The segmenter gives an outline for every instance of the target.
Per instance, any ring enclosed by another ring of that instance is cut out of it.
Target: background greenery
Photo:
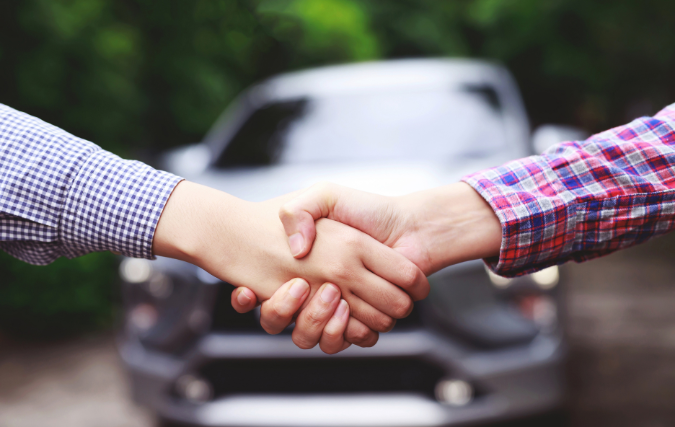
[[[0,4],[0,102],[32,114],[126,157],[199,140],[224,107],[246,86],[277,72],[334,63],[403,57],[456,56],[487,58],[505,63],[517,78],[534,125],[547,122],[576,124],[594,132],[655,111],[675,99],[675,3],[671,0],[471,0],[412,0],[382,1],[326,0],[162,0],[3,0]],[[93,254],[75,261],[61,260],[48,267],[34,267],[0,255],[0,329],[15,335],[49,337],[78,332],[110,324],[115,282],[115,258],[108,254]]]

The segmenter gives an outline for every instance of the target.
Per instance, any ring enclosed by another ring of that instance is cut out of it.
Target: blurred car
[[[277,336],[267,335],[259,325],[259,313],[236,314],[229,303],[232,286],[187,263],[161,257],[154,261],[125,258],[120,267],[126,310],[120,352],[131,375],[135,400],[155,411],[161,419],[199,426],[442,426],[510,419],[553,409],[561,404],[564,389],[561,367],[565,357],[558,267],[513,280],[490,273],[479,260],[446,268],[430,277],[432,292],[372,348],[352,348],[331,357],[319,351],[296,348],[287,332]],[[578,137],[576,129],[547,125],[532,135],[519,92],[507,70],[495,64],[471,60],[426,60],[376,62],[322,68],[277,76],[247,90],[216,123],[203,142],[168,152],[162,159],[162,168],[247,200],[260,202],[325,180],[384,195],[400,195],[457,181],[462,175],[531,154],[535,144],[540,150],[560,140]]]

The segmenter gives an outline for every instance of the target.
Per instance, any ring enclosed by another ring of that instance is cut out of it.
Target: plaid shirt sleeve
[[[165,204],[174,188],[182,179],[168,173],[156,170],[140,162],[124,160],[91,143],[31,116],[0,104],[0,249],[31,264],[45,265],[62,256],[71,258],[95,251],[113,251],[132,257],[153,259],[152,243],[156,226]]]
[[[499,258],[485,260],[495,273],[505,276],[521,275],[571,260],[580,262],[604,255],[645,241],[653,237],[666,233],[675,227],[675,103],[652,117],[643,117],[623,126],[595,135],[584,141],[566,142],[552,147],[541,155],[512,161],[503,165],[466,176],[462,179],[479,192],[495,211],[502,225],[502,242]]]

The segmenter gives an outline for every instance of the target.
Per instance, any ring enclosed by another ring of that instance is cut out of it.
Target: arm
[[[584,141],[571,141],[553,147],[540,156],[534,156],[510,162],[463,178],[486,199],[499,218],[502,225],[502,244],[498,257],[488,260],[490,266],[497,274],[508,276],[523,274],[572,260],[579,262],[595,258],[648,240],[671,231],[675,225],[675,103],[651,118],[645,117],[596,135]]]
[[[567,142],[553,147],[542,155],[517,160],[463,178],[464,182],[395,198],[387,198],[329,185],[314,187],[283,206],[280,213],[292,252],[300,258],[309,251],[314,234],[313,219],[327,217],[354,226],[404,254],[428,274],[445,266],[470,259],[485,258],[497,274],[508,276],[519,275],[571,260],[584,261],[642,242],[671,230],[675,225],[675,104],[651,118],[641,118],[629,124],[598,134],[584,141]]]
[[[675,103],[652,118],[641,118],[629,124],[594,136],[585,141],[567,142],[551,148],[544,154],[510,162],[502,166],[464,177],[464,182],[399,198],[384,198],[328,184],[313,187],[283,207],[280,212],[292,253],[301,258],[310,250],[315,233],[314,218],[327,217],[352,225],[391,246],[411,259],[427,274],[452,263],[483,257],[497,274],[508,276],[523,274],[571,260],[584,261],[639,243],[672,230],[675,224]]]
[[[153,258],[155,253],[193,262],[213,274],[234,284],[250,286],[263,299],[271,295],[278,285],[293,277],[307,277],[312,295],[325,281],[336,283],[352,307],[347,336],[374,336],[364,323],[377,330],[389,330],[395,321],[387,313],[400,317],[405,315],[411,303],[408,296],[397,287],[426,288],[425,279],[411,263],[370,238],[331,221],[319,225],[326,237],[314,259],[294,260],[285,248],[283,229],[277,215],[281,200],[257,204],[247,203],[221,192],[183,181],[179,177],[156,170],[139,162],[124,160],[62,130],[0,104],[0,248],[25,261],[37,264],[46,264],[61,256],[74,257],[95,251],[114,251],[130,257]]]
[[[87,141],[81,139],[31,116],[0,104],[0,248],[12,255],[32,264],[45,265],[62,256],[73,258],[94,251],[113,251],[132,257],[153,259],[152,244],[155,229],[163,208],[173,189],[181,178],[154,169],[140,162],[124,160]]]

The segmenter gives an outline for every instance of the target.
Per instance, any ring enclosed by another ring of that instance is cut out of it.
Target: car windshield
[[[457,90],[436,90],[332,96],[322,98],[298,99],[269,103],[253,112],[235,134],[217,162],[218,167],[252,166],[334,161],[402,160],[429,159],[447,160],[488,156],[506,147],[506,140],[500,102],[493,88],[486,86],[467,86]]]

